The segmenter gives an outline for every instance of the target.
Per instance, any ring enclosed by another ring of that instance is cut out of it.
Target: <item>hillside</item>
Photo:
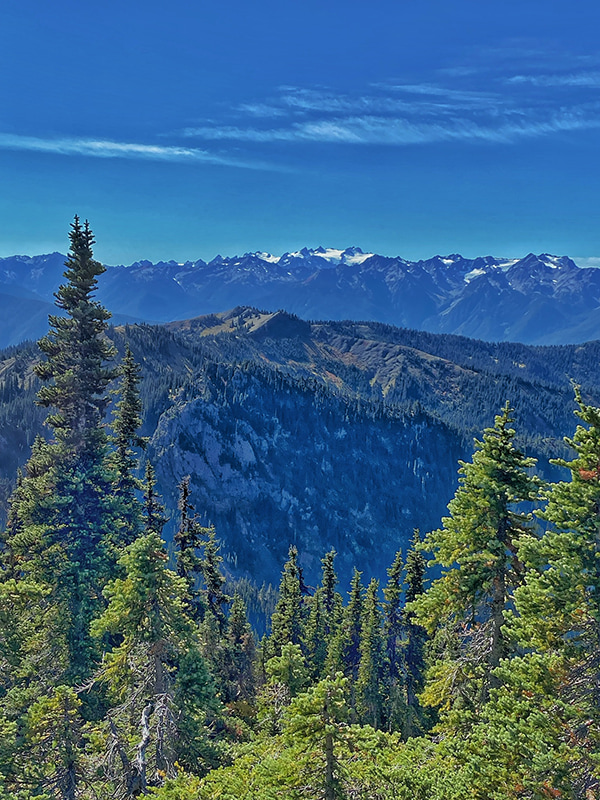
[[[564,452],[562,438],[574,430],[572,378],[581,383],[587,399],[600,401],[600,381],[591,366],[598,362],[600,344],[544,348],[507,344],[494,345],[458,337],[439,336],[370,323],[331,322],[309,323],[282,312],[270,313],[242,308],[161,327],[131,326],[113,328],[111,335],[121,353],[127,340],[143,369],[144,433],[150,437],[149,453],[172,517],[176,516],[174,488],[183,475],[191,474],[192,500],[204,519],[216,524],[230,571],[274,582],[291,540],[299,546],[308,581],[314,579],[323,552],[333,546],[340,554],[340,573],[346,577],[355,563],[381,576],[397,548],[406,546],[414,527],[435,528],[456,486],[458,458],[470,456],[473,436],[489,423],[507,398],[515,407],[521,445],[540,459],[541,473],[551,475],[546,459]],[[0,465],[5,497],[18,465],[23,463],[45,415],[33,405],[36,382],[30,373],[34,347],[4,350],[0,362]]]

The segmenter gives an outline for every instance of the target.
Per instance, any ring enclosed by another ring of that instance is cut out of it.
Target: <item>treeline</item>
[[[38,343],[45,358],[34,367],[52,439],[35,439],[30,458],[12,495],[1,551],[0,610],[0,798],[23,800],[130,798],[148,795],[170,800],[272,800],[276,798],[340,800],[495,800],[599,797],[600,787],[600,412],[575,391],[581,422],[569,443],[575,457],[559,462],[571,480],[545,485],[533,473],[534,462],[517,448],[509,403],[475,445],[472,461],[461,462],[459,487],[440,528],[421,540],[417,531],[405,558],[398,552],[382,587],[355,570],[345,603],[339,589],[333,550],[323,555],[319,586],[306,587],[294,546],[284,566],[277,599],[242,582],[229,593],[215,530],[200,524],[185,476],[179,484],[179,513],[171,564],[161,536],[166,520],[151,463],[143,458],[146,441],[141,435],[140,369],[126,346],[118,370],[114,368],[115,349],[105,334],[109,314],[92,296],[103,267],[92,258],[93,233],[75,218],[64,284],[57,292],[57,304],[66,316],[50,316],[50,332]],[[258,642],[249,623],[244,596],[264,609],[274,602],[268,633]],[[119,380],[110,429],[104,425],[113,381]]]

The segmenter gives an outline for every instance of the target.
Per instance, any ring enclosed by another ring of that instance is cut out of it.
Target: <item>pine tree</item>
[[[348,692],[348,679],[339,673],[333,678],[326,678],[293,700],[285,716],[284,736],[292,747],[297,747],[306,763],[306,771],[310,773],[309,796],[323,798],[323,800],[341,800],[347,796],[343,789],[339,753],[352,737],[346,723],[349,713],[347,698]]]
[[[530,515],[518,510],[519,503],[536,500],[539,484],[528,472],[535,462],[515,448],[510,406],[507,402],[501,415],[496,416],[494,427],[485,429],[482,442],[476,440],[472,463],[461,462],[459,487],[449,506],[450,516],[443,519],[443,528],[428,535],[424,546],[434,554],[433,563],[443,566],[442,577],[433,582],[429,589],[412,603],[409,610],[416,612],[415,621],[432,633],[437,630],[434,648],[437,652],[429,676],[425,699],[432,705],[456,706],[474,714],[486,701],[491,688],[499,684],[494,671],[508,652],[505,632],[506,612],[515,587],[523,580],[523,565],[517,554],[518,541],[529,532]]]

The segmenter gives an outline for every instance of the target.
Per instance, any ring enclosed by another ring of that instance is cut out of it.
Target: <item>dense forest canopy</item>
[[[170,490],[179,500],[171,554],[162,536],[166,521],[149,444],[143,430],[142,372],[133,343],[145,332],[107,337],[108,312],[93,297],[104,268],[93,258],[91,229],[75,217],[64,284],[56,292],[62,315],[53,315],[33,367],[28,351],[14,351],[5,384],[9,400],[21,384],[34,386],[50,435],[36,437],[11,495],[1,543],[0,622],[0,797],[34,800],[156,797],[171,800],[309,798],[329,800],[494,800],[599,797],[600,787],[600,410],[576,387],[574,393],[579,424],[555,462],[565,480],[544,483],[515,433],[520,422],[512,401],[503,403],[459,467],[459,484],[439,528],[413,534],[409,545],[390,560],[384,580],[369,576],[358,561],[346,586],[338,578],[336,549],[323,548],[315,585],[307,586],[298,546],[289,546],[266,633],[259,641],[247,618],[248,581],[226,582],[218,530],[207,524],[193,498],[190,474],[183,472]],[[347,394],[350,379],[338,386],[348,418],[423,427],[420,410],[402,410]],[[307,376],[298,368],[265,381],[275,391],[291,394]],[[170,334],[152,339],[175,363],[182,344]],[[221,385],[244,396],[245,384],[227,371]],[[190,391],[171,371],[169,392]],[[214,403],[210,384],[194,402]],[[540,396],[550,396],[550,381],[540,385]],[[247,375],[259,382],[260,372],[251,364]],[[320,402],[328,410],[332,399],[325,392]]]

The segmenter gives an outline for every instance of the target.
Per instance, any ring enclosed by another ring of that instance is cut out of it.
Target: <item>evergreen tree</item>
[[[519,503],[536,500],[539,484],[528,472],[535,460],[526,457],[515,447],[510,408],[508,402],[492,428],[485,429],[482,442],[476,440],[472,463],[461,462],[459,487],[449,506],[450,516],[443,519],[443,528],[428,535],[425,546],[434,553],[433,563],[443,566],[442,577],[434,581],[429,589],[411,604],[410,611],[416,611],[415,620],[431,633],[437,630],[433,661],[425,694],[428,704],[462,707],[472,714],[488,699],[490,688],[499,685],[494,671],[508,651],[505,630],[507,608],[515,588],[523,579],[523,565],[517,554],[518,541],[529,532],[530,515],[518,510]]]
[[[98,639],[109,634],[122,640],[119,645],[105,654],[97,679],[108,687],[115,706],[108,714],[109,749],[118,756],[118,762],[110,763],[106,780],[128,796],[146,793],[149,786],[161,784],[165,777],[176,775],[176,762],[200,771],[205,769],[203,753],[208,749],[204,727],[206,708],[216,708],[213,684],[196,641],[193,622],[186,613],[186,582],[166,567],[167,557],[163,542],[155,532],[139,538],[127,548],[119,563],[125,576],[110,582],[105,590],[109,606],[91,628]]]
[[[279,589],[279,597],[272,616],[271,633],[267,643],[267,650],[269,657],[281,655],[282,647],[286,644],[300,644],[302,637],[303,620],[304,612],[302,600],[302,583],[301,572],[297,562],[298,552],[293,544],[289,549],[289,557],[284,566]]]
[[[326,619],[324,611],[323,588],[318,588],[308,602],[308,614],[303,633],[303,646],[312,680],[319,680],[323,675],[327,653],[327,638]]]
[[[143,508],[144,528],[146,533],[154,533],[160,537],[167,519],[164,515],[165,509],[155,491],[156,485],[155,470],[151,463],[148,461],[145,468],[145,477],[143,487],[144,491],[143,500]]]
[[[361,582],[361,573],[355,567],[352,578],[348,604],[344,610],[344,616],[338,639],[342,641],[341,656],[341,661],[345,673],[351,680],[352,687],[358,678],[359,667],[361,656],[360,648],[364,601],[364,589]]]
[[[147,440],[138,434],[141,423],[142,406],[139,393],[140,371],[139,365],[135,361],[128,345],[120,368],[121,382],[118,392],[119,398],[117,402],[112,425],[114,451],[110,460],[115,473],[114,486],[114,493],[119,504],[119,514],[122,526],[119,544],[129,545],[142,531],[141,507],[135,495],[143,486],[136,475],[139,466],[136,450],[146,448]]]
[[[386,658],[385,663],[386,705],[385,714],[387,725],[390,730],[397,729],[400,725],[405,715],[404,676],[403,649],[404,626],[402,601],[403,597],[403,586],[402,575],[404,566],[401,551],[397,551],[391,567],[387,570],[388,582],[383,592],[385,600],[384,611],[384,628],[383,632]]]
[[[348,680],[339,672],[334,678],[324,679],[304,693],[294,699],[286,713],[285,728],[285,736],[291,745],[302,753],[306,762],[306,772],[310,774],[310,796],[330,800],[341,800],[347,796],[343,788],[339,752],[350,738],[346,723],[349,713],[347,700]]]
[[[233,704],[237,711],[241,712],[241,704],[253,702],[255,694],[254,660],[256,655],[254,636],[246,615],[246,607],[240,595],[236,592],[233,597],[224,638],[224,656],[221,668],[221,698],[225,703]]]
[[[111,546],[119,526],[117,505],[112,495],[112,478],[107,461],[107,437],[103,420],[108,401],[106,389],[115,372],[106,365],[115,352],[104,335],[110,314],[93,298],[98,276],[106,269],[92,258],[93,236],[87,222],[82,226],[76,216],[70,235],[71,245],[65,272],[66,282],[56,292],[56,303],[66,316],[50,315],[50,333],[38,343],[46,358],[34,367],[45,384],[38,393],[38,403],[50,409],[47,420],[55,438],[49,443],[37,439],[23,479],[13,499],[14,527],[9,547],[22,573],[51,586],[61,610],[70,653],[70,681],[77,682],[89,677],[94,657],[89,631],[89,623],[102,605],[101,589],[114,566],[114,553]]]
[[[322,578],[321,582],[322,590],[323,608],[325,635],[328,641],[339,625],[340,619],[340,612],[342,605],[342,599],[340,594],[335,590],[338,580],[334,566],[334,561],[336,554],[335,550],[330,550],[322,560]]]
[[[383,646],[381,626],[381,619],[378,596],[379,585],[377,580],[372,579],[367,589],[362,617],[360,640],[360,658],[355,689],[355,704],[357,713],[362,723],[370,725],[376,729],[380,727],[382,720],[382,705],[383,693],[382,689],[383,665]]]
[[[178,487],[180,492],[178,506],[180,514],[180,525],[174,539],[177,549],[177,574],[186,581],[188,588],[188,609],[195,620],[200,621],[204,616],[206,608],[199,585],[199,579],[202,573],[202,559],[198,552],[203,542],[203,538],[207,531],[200,525],[190,500],[190,476],[185,476]]]
[[[56,294],[56,304],[67,316],[50,315],[49,319],[51,331],[37,343],[47,359],[35,365],[36,374],[47,384],[40,389],[38,400],[41,405],[55,410],[46,418],[62,448],[62,455],[96,461],[99,453],[103,455],[106,441],[106,434],[102,425],[108,401],[106,390],[109,383],[115,376],[115,371],[105,365],[114,357],[115,349],[104,336],[110,314],[102,305],[92,299],[97,285],[97,278],[107,269],[92,258],[94,239],[87,220],[83,227],[76,216],[70,234],[70,250],[65,264],[67,283],[60,286]]]
[[[413,736],[422,731],[425,723],[424,715],[418,699],[419,694],[423,688],[425,676],[425,648],[427,636],[426,630],[415,621],[415,615],[411,605],[424,591],[424,577],[426,569],[426,562],[421,550],[420,531],[415,529],[411,548],[408,552],[405,567],[405,577],[406,589],[405,602],[408,606],[403,613],[403,623],[405,631],[404,659],[405,667],[406,696],[407,712],[404,730],[406,736]]]
[[[511,624],[512,631],[525,648],[535,647],[537,660],[524,658],[521,672],[526,675],[537,696],[549,693],[556,700],[545,709],[547,722],[556,733],[556,739],[577,745],[569,760],[569,769],[573,783],[583,787],[582,791],[596,791],[600,785],[600,771],[595,757],[600,739],[600,409],[584,403],[580,390],[576,387],[577,415],[581,421],[571,439],[565,439],[576,455],[571,460],[559,459],[552,462],[569,470],[570,480],[551,484],[545,493],[548,507],[539,515],[550,524],[543,536],[524,539],[518,552],[528,567],[525,583],[516,590],[516,615]],[[560,756],[557,751],[554,758],[559,762]]]
[[[328,673],[331,677],[338,671],[342,669],[340,648],[342,644],[340,634],[344,613],[342,596],[335,588],[338,582],[338,578],[334,568],[335,550],[330,550],[322,560],[322,573],[321,586],[323,629],[324,645],[326,654],[323,674]]]
[[[222,558],[219,553],[220,546],[216,536],[215,528],[211,527],[202,529],[205,538],[202,544],[203,553],[200,563],[200,572],[204,585],[204,595],[207,612],[211,613],[217,623],[220,635],[225,630],[227,620],[224,606],[232,600],[223,590],[225,578],[221,571]]]

